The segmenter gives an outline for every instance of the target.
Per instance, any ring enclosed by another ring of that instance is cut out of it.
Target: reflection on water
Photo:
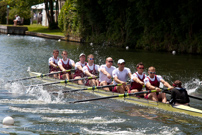
[[[53,40],[27,36],[14,36],[0,35],[1,66],[0,75],[0,120],[7,116],[12,116],[15,121],[15,125],[11,127],[6,127],[0,124],[0,134],[10,134],[14,133],[19,134],[101,134],[174,134],[197,134],[201,132],[201,118],[195,118],[185,115],[161,111],[161,110],[138,106],[112,100],[103,100],[78,104],[67,104],[68,101],[91,98],[95,98],[96,96],[80,92],[76,93],[71,93],[64,96],[61,91],[67,88],[55,86],[50,86],[30,88],[26,86],[42,83],[41,81],[32,79],[19,82],[7,83],[7,81],[21,78],[29,76],[27,72],[27,67],[31,67],[31,71],[46,73],[48,72],[48,58],[52,56],[53,49],[64,50],[68,50],[68,57],[74,60],[75,62],[79,60],[79,54],[83,52],[87,55],[91,53],[95,55],[95,63],[100,65],[105,63],[106,57],[111,56],[115,61],[114,66],[116,66],[116,61],[121,58],[125,59],[126,66],[130,68],[132,72],[135,72],[135,65],[141,61],[146,65],[144,67],[155,66],[158,74],[162,75],[164,79],[171,83],[177,79],[181,80],[189,93],[197,96],[202,94],[202,86],[200,85],[202,69],[202,64],[200,61],[202,56],[198,55],[191,55],[164,53],[147,52],[135,50],[126,50],[122,48],[112,47],[100,45],[93,45],[83,44]],[[202,109],[201,101],[191,99],[191,105]],[[49,92],[58,90],[59,94],[54,95]]]

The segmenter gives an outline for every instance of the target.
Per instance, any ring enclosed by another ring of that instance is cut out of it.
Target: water
[[[0,122],[7,116],[12,116],[15,121],[14,126],[7,126],[0,124],[0,134],[56,134],[105,134],[109,135],[120,134],[124,134],[131,135],[136,134],[140,135],[145,134],[200,134],[202,130],[201,118],[197,118],[181,114],[172,113],[146,107],[119,102],[115,100],[106,100],[75,104],[68,104],[68,101],[83,99],[94,98],[97,96],[81,93],[75,93],[64,96],[63,94],[53,95],[48,92],[58,90],[61,92],[64,88],[57,86],[52,86],[40,87],[29,89],[26,86],[37,84],[42,82],[34,79],[10,84],[7,81],[25,77],[28,77],[27,68],[31,66],[31,71],[46,73],[48,72],[48,58],[52,56],[53,49],[64,50],[68,50],[68,57],[78,62],[78,57],[80,53],[90,54],[91,53],[95,55],[95,63],[104,65],[106,57],[111,56],[115,61],[115,66],[118,59],[123,58],[126,62],[126,66],[130,68],[132,72],[135,72],[135,65],[140,61],[144,63],[146,67],[155,66],[157,74],[162,75],[170,84],[177,79],[181,80],[190,94],[197,96],[202,96],[202,87],[198,84],[202,79],[202,64],[201,62],[202,56],[198,55],[189,55],[166,53],[147,52],[121,48],[98,45],[81,44],[70,42],[60,42],[53,40],[27,36],[14,36],[0,35],[0,49],[1,53],[0,72]],[[202,109],[201,101],[197,100],[191,99],[191,105],[198,108]]]

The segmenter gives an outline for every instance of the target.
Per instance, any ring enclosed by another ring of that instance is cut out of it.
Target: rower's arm
[[[118,79],[117,75],[115,78],[114,76],[114,81],[116,81],[116,83],[126,83]]]
[[[147,82],[146,85],[147,88],[151,90],[155,90],[160,89],[154,86],[152,86],[150,82]]]
[[[84,72],[86,73],[85,74],[90,77],[94,77],[93,73],[92,75],[88,70]]]
[[[138,83],[142,85],[144,85],[144,81],[143,83],[139,78],[135,77],[134,76],[133,81],[136,81],[134,82]]]
[[[174,88],[169,84],[169,83],[162,79],[161,82],[162,82],[164,86],[168,87],[170,90]]]
[[[128,75],[131,80],[132,75],[130,71],[128,74]]]
[[[102,68],[99,70],[109,78],[111,78],[111,75],[107,72],[105,68]]]
[[[58,65],[61,71],[65,71],[65,69],[62,65]]]
[[[72,65],[75,69],[75,63],[73,61]]]
[[[79,66],[81,65],[77,66],[77,70],[78,69],[82,71],[83,70],[81,66]]]
[[[57,67],[57,65],[52,62],[54,61],[50,61],[49,64],[54,67]]]

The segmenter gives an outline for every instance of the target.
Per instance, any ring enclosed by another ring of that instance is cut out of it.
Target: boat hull
[[[156,108],[171,112],[181,113],[192,116],[198,117],[202,117],[202,110],[201,110],[187,106],[183,105],[179,105],[173,106],[172,105],[154,101],[145,99],[143,98],[138,98],[134,96],[130,96],[128,97],[120,97],[114,98],[112,99],[116,100],[133,104],[149,107]],[[115,93],[107,91],[100,89],[96,89],[94,90],[86,90],[82,92],[84,92],[93,94],[98,96],[105,97],[114,95],[118,95],[120,93]],[[70,82],[66,84],[63,83],[55,84],[53,85],[56,85],[62,86],[72,89],[86,88],[88,86],[79,85],[75,83]],[[50,77],[47,76],[42,78],[37,78],[44,82],[49,83],[58,81],[62,81],[58,79],[54,79]],[[41,73],[35,72],[31,72],[29,71],[30,76],[36,76],[41,75]]]

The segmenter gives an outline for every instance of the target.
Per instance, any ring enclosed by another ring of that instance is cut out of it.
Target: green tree
[[[5,24],[6,22],[7,6],[7,2],[1,1],[0,2],[0,24]]]

